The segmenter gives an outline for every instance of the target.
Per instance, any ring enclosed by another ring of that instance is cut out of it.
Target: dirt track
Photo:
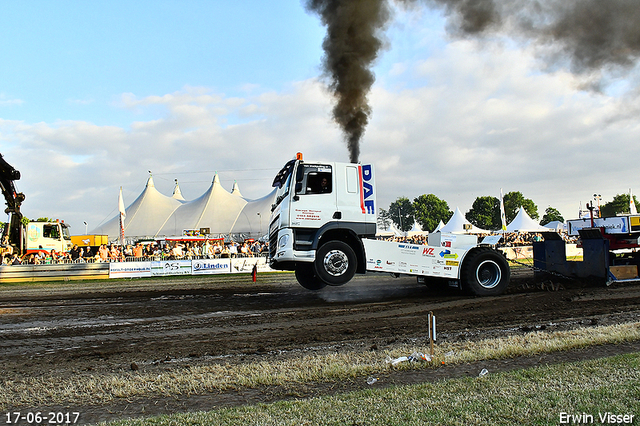
[[[0,288],[0,353],[5,376],[21,378],[53,373],[60,376],[130,371],[133,362],[143,372],[216,362],[245,362],[249,360],[293,356],[305,351],[382,350],[388,345],[424,339],[426,316],[430,310],[437,315],[440,339],[474,339],[538,329],[558,329],[636,321],[640,320],[640,285],[630,284],[606,288],[577,283],[551,284],[534,283],[531,274],[514,273],[511,287],[505,295],[495,298],[472,298],[452,292],[433,293],[410,277],[393,278],[386,275],[359,276],[343,287],[329,287],[316,293],[301,288],[290,273],[260,276],[256,284],[247,276],[204,278],[175,278],[89,283],[67,283],[50,286],[17,286]],[[121,416],[99,408],[85,409],[84,421],[94,421]],[[227,395],[227,404],[234,404],[233,395]],[[238,397],[236,404],[246,401],[246,397]],[[212,407],[210,399],[202,407]],[[255,400],[270,400],[256,395]]]

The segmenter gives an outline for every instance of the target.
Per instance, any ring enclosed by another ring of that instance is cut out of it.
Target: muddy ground
[[[360,276],[342,287],[328,287],[316,293],[300,288],[292,274],[264,274],[254,284],[249,276],[199,277],[109,281],[85,283],[33,284],[0,287],[0,352],[3,376],[18,379],[52,374],[61,377],[130,371],[134,368],[142,372],[162,371],[218,362],[243,362],[278,359],[309,353],[336,352],[350,350],[380,351],[401,343],[426,343],[426,316],[432,310],[437,317],[440,341],[479,339],[540,329],[553,330],[640,321],[640,284],[632,283],[607,287],[593,283],[535,279],[529,271],[515,271],[507,294],[497,297],[480,298],[464,296],[455,291],[435,292],[416,282],[415,278],[371,274]],[[117,401],[108,406],[64,407],[16,407],[23,411],[81,411],[80,424],[145,415],[197,410],[354,390],[367,386],[363,378],[344,383],[244,390],[200,396]],[[392,372],[381,378],[378,387],[476,374],[482,368],[497,371],[536,365],[640,351],[640,344],[604,346],[534,357],[445,367],[427,371]]]

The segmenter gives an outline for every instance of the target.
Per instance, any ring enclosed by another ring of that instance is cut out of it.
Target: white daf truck
[[[309,290],[319,290],[327,285],[338,286],[350,281],[354,274],[369,271],[414,275],[422,282],[435,285],[453,282],[468,293],[476,295],[498,295],[506,289],[510,278],[510,268],[504,255],[487,244],[478,244],[478,236],[432,232],[428,237],[428,245],[421,245],[378,240],[376,236],[377,213],[374,165],[330,162],[304,162],[301,154],[297,154],[296,159],[289,161],[274,178],[273,185],[277,189],[269,224],[269,245],[270,267],[279,270],[293,270],[299,283]],[[495,244],[499,238],[493,238],[490,244]]]

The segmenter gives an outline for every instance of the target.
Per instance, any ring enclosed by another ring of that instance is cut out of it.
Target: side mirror
[[[301,163],[297,168],[296,173],[296,182],[302,182],[304,178],[304,167]]]

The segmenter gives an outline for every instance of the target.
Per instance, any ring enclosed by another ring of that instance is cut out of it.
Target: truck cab
[[[277,188],[276,201],[272,208],[269,231],[270,243],[270,264],[273,269],[294,270],[299,281],[304,287],[315,289],[326,284],[341,285],[350,280],[356,272],[365,272],[366,264],[361,238],[375,237],[377,220],[376,209],[374,171],[373,166],[349,163],[323,162],[306,163],[298,153],[296,159],[289,161],[274,178],[273,186]]]
[[[63,222],[44,222],[30,221],[27,227],[26,250],[27,254],[37,252],[42,249],[48,251],[65,252],[71,250],[72,244],[68,226]]]

